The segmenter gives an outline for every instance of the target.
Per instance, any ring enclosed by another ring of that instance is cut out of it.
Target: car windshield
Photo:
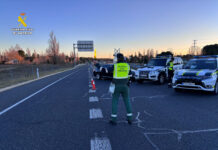
[[[100,68],[101,65],[98,63],[97,63],[94,65],[98,68]]]
[[[151,59],[147,65],[148,67],[153,66],[166,66],[166,63],[167,59]]]
[[[217,67],[217,62],[214,58],[214,60],[202,59],[197,60],[193,59],[195,60],[190,60],[185,66],[184,68],[187,69],[216,69]]]

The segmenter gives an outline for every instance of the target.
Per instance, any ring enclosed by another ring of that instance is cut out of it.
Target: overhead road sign
[[[92,41],[77,41],[77,48],[79,52],[93,52],[94,50],[94,42]]]

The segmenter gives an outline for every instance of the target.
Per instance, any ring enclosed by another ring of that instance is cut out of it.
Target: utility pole
[[[196,45],[197,40],[193,40],[193,45],[195,49]]]
[[[194,55],[197,54],[196,50],[196,46],[197,42],[196,44],[197,40],[193,40],[193,44],[194,52],[193,51]]]

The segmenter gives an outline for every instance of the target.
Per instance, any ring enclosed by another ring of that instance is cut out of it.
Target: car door
[[[178,58],[178,69],[182,69],[183,67],[183,62],[182,58]]]
[[[101,72],[102,77],[103,76],[107,76],[107,66],[105,64],[103,67],[102,65]]]

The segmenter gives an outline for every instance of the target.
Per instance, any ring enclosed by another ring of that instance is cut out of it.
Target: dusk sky
[[[69,54],[73,49],[72,44],[78,40],[93,40],[97,51],[97,57],[112,57],[113,52],[113,48],[121,48],[121,51],[127,54],[133,53],[137,50],[152,48],[159,51],[163,50],[172,49],[177,52],[186,53],[189,48],[192,44],[193,40],[197,40],[197,46],[203,47],[204,45],[218,43],[218,0],[67,0],[54,0],[50,1],[40,0],[35,1],[25,0],[1,0],[0,9],[1,18],[0,29],[0,50],[4,50],[9,48],[18,44],[26,51],[26,48],[35,49],[39,53],[44,52],[48,46],[49,33],[53,30],[60,45],[60,51]],[[32,35],[13,35],[10,28],[18,28],[18,17],[22,12],[26,13],[26,25],[34,30]],[[93,53],[79,53],[80,56],[93,56]]]

